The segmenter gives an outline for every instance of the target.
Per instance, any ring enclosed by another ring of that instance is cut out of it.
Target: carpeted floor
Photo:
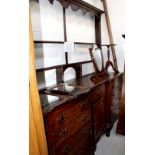
[[[97,145],[97,149],[95,153],[95,155],[125,155],[125,136],[119,135],[120,134],[116,134],[116,124],[117,126],[116,122],[111,132],[110,137],[105,137],[107,136],[103,135]]]

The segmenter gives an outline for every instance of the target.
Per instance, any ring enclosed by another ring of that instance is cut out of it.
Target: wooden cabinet
[[[107,122],[106,135],[109,136],[110,134],[110,130],[112,129],[113,125],[118,118],[119,114],[120,106],[120,100],[122,87],[123,75],[123,74],[119,76],[111,81],[107,82],[106,85],[106,107],[107,113],[106,111]]]
[[[100,99],[95,103],[94,104],[94,130],[95,138],[95,142],[97,142],[104,132],[106,125],[105,113],[104,109],[105,111],[104,106],[104,101],[102,97],[101,99]]]
[[[93,108],[93,119],[94,133],[95,143],[96,143],[104,132],[106,126],[105,111],[105,106],[104,108],[105,104],[104,102],[105,96],[104,97],[105,91],[105,84],[103,84],[99,86],[94,89],[92,93],[92,98],[91,100]]]
[[[104,76],[104,78],[93,82],[91,76],[84,77],[78,81],[77,80],[78,86],[82,84],[81,94],[78,90],[78,95],[73,95],[67,96],[67,100],[66,98],[63,103],[62,100],[58,101],[47,106],[43,106],[43,110],[46,134],[48,145],[49,155],[91,155],[95,151],[96,145],[102,135],[106,132],[106,135],[109,136],[110,135],[110,131],[114,123],[118,117],[120,105],[120,99],[122,83],[122,73],[114,74],[110,76]]]
[[[123,80],[122,92],[121,95],[120,106],[119,117],[117,125],[117,129],[116,132],[122,135],[125,135],[125,77]]]
[[[89,149],[90,150],[92,142],[91,136],[92,134],[91,128],[90,103],[87,99],[87,96],[82,96],[70,101],[65,103],[62,105],[57,107],[48,114],[46,115],[45,119],[46,133],[48,141],[49,151],[50,154],[54,155],[58,155],[69,154],[69,155],[76,154],[81,153],[79,155],[83,155],[86,153],[85,152],[82,154],[81,150],[85,151],[87,150],[88,151],[87,147],[82,145],[83,143],[84,143],[88,144],[90,148]],[[82,141],[82,144],[81,143],[80,141]],[[82,98],[84,97],[85,99]],[[81,149],[79,148],[82,147]]]

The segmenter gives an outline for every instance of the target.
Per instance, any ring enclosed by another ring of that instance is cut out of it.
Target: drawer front
[[[92,95],[92,102],[95,102],[102,97],[104,97],[105,91],[105,85],[101,85],[99,86],[93,90]]]
[[[91,139],[91,134],[90,125],[86,125],[85,127],[81,128],[81,130],[80,130],[74,135],[70,137],[63,142],[57,147],[56,147],[55,151],[56,150],[55,154],[58,155],[85,155],[89,154],[88,152],[90,151],[92,142]]]
[[[92,145],[91,138],[92,137],[88,136],[84,138],[74,147],[74,150],[73,148],[74,155],[90,155],[92,149]]]
[[[60,108],[59,108],[53,112],[47,117],[46,121],[51,128],[54,129],[58,129],[65,125],[70,123],[70,122],[74,121],[75,118],[80,115],[84,112],[85,112],[89,113],[90,105],[87,99],[86,97],[86,99],[79,101],[73,101],[72,103],[68,103],[65,105],[64,105]]]
[[[84,112],[78,116],[72,121],[69,123],[62,126],[56,126],[56,128],[52,128],[52,126],[50,127],[48,132],[49,132],[55,145],[59,144],[60,143],[77,132],[78,130],[82,128],[82,126],[83,126],[90,121],[90,112],[89,114],[87,110],[86,112]]]

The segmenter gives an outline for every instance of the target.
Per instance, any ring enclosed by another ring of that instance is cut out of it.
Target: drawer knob
[[[63,152],[67,154],[68,153],[71,151],[71,146],[69,145],[65,145],[63,151]]]
[[[63,115],[62,113],[58,119],[58,120],[62,125],[64,123],[66,119],[66,116],[63,112]]]
[[[65,128],[61,130],[60,135],[60,136],[65,137],[66,136],[68,132],[66,128]]]

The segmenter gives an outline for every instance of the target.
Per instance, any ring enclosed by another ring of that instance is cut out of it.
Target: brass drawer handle
[[[81,118],[81,121],[84,122],[87,120],[87,115],[85,114],[83,114]]]
[[[87,104],[85,100],[81,103],[80,107],[83,109],[85,109],[87,106]]]
[[[65,137],[66,136],[68,132],[66,128],[62,129],[59,135],[63,137]]]
[[[69,145],[65,145],[63,151],[63,153],[67,153],[66,154],[70,152],[71,150],[71,146]]]
[[[64,123],[66,119],[66,116],[63,112],[58,119],[58,120],[62,125]]]

